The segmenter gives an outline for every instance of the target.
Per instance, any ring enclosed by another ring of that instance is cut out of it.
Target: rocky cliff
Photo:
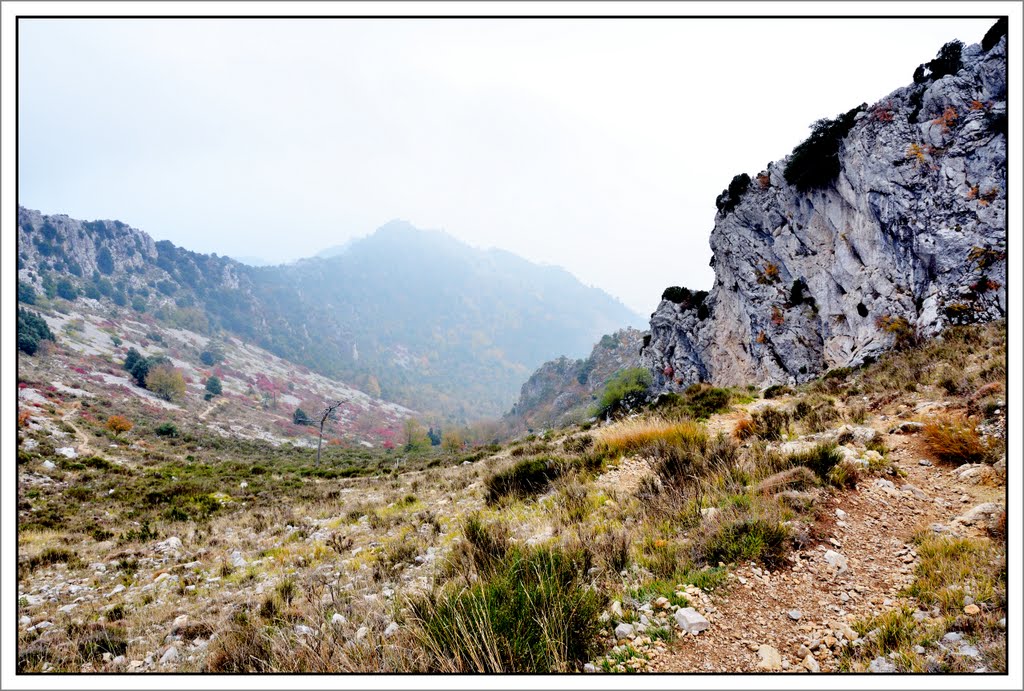
[[[619,371],[640,366],[639,353],[644,332],[629,327],[605,336],[595,345],[589,357],[582,359],[559,358],[545,363],[523,384],[519,399],[505,419],[516,428],[533,429],[558,426],[583,419],[591,414],[591,409],[610,378]]]
[[[953,41],[914,74],[914,84],[898,89],[876,103],[815,124],[812,135],[790,155],[754,176],[738,175],[722,194],[710,239],[716,280],[709,293],[669,288],[652,317],[641,360],[654,374],[656,392],[680,389],[701,380],[725,385],[805,381],[830,368],[861,365],[888,349],[938,334],[946,325],[994,320],[1006,316],[1006,38],[994,26],[981,44],[964,47]]]

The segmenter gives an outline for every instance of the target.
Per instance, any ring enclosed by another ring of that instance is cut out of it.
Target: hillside
[[[222,256],[197,254],[151,237],[118,221],[79,221],[63,216],[47,216],[23,208],[19,210],[19,280],[49,298],[84,296],[130,314],[150,314],[163,324],[215,336],[224,331],[293,362],[352,385],[375,396],[454,421],[477,419],[506,411],[527,374],[555,353],[583,354],[602,333],[640,319],[600,290],[585,287],[561,268],[537,266],[501,250],[475,250],[438,231],[420,231],[402,222],[393,222],[335,255],[274,267],[251,267]]]
[[[640,366],[640,350],[643,334],[635,329],[626,328],[604,336],[596,343],[587,358],[574,360],[564,357],[544,363],[522,386],[519,399],[505,418],[514,429],[529,430],[563,426],[572,423],[577,423],[591,416],[595,404],[608,380],[617,372]]]
[[[113,439],[102,431],[102,413],[119,408],[78,389],[53,387],[19,424],[18,665],[25,672],[424,672],[673,671],[710,672],[1004,672],[1007,668],[1005,327],[995,324],[950,329],[937,339],[864,367],[786,390],[729,392],[705,422],[693,422],[665,408],[616,422],[546,434],[439,466],[392,472],[387,462],[335,456],[324,469],[284,446],[224,444],[200,426],[179,438],[160,436],[142,425]]]
[[[948,325],[989,321],[1006,315],[1006,108],[1007,74],[1005,23],[989,32],[982,44],[964,47],[953,41],[914,74],[914,82],[875,102],[814,124],[812,135],[790,155],[754,175],[738,174],[718,199],[718,212],[710,238],[716,282],[708,293],[670,287],[653,315],[643,360],[654,376],[655,391],[682,390],[694,382],[708,381],[720,384],[804,382],[829,369],[868,363],[888,349],[935,335]]]

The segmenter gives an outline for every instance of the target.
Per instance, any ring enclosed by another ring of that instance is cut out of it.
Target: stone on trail
[[[692,608],[687,607],[677,611],[675,615],[678,626],[688,633],[695,634],[708,629],[710,624],[706,618]]]
[[[758,647],[757,654],[759,660],[757,668],[768,671],[776,671],[782,669],[782,661],[780,652],[775,647],[764,644]]]

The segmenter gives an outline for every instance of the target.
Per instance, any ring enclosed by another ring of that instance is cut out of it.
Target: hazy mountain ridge
[[[249,340],[275,354],[352,383],[373,395],[459,420],[499,414],[514,400],[516,390],[530,371],[554,353],[583,354],[600,334],[640,318],[604,292],[584,286],[563,269],[536,265],[506,252],[476,250],[439,231],[421,231],[404,222],[388,223],[371,236],[352,242],[337,256],[307,259],[289,265],[252,267],[226,257],[196,253],[149,236],[118,221],[81,221],[19,208],[19,280],[55,295],[62,280],[73,290],[127,309],[146,310],[169,323],[202,331],[222,329]]]

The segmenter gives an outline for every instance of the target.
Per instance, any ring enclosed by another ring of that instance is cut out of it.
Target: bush
[[[145,387],[165,400],[170,401],[177,401],[182,399],[186,392],[186,386],[182,373],[178,370],[163,364],[150,368],[145,379]]]
[[[300,408],[296,408],[293,414],[293,423],[297,425],[301,425],[306,426],[314,424],[310,418],[309,418],[307,413]]]
[[[744,518],[722,523],[698,538],[694,555],[696,561],[711,565],[736,563],[745,560],[759,561],[770,567],[782,565],[788,546],[788,532],[785,526],[776,522],[761,518]]]
[[[154,431],[158,436],[171,437],[175,437],[179,436],[179,431],[175,424],[170,422],[166,422],[157,426]]]
[[[577,671],[597,652],[600,623],[598,618],[607,598],[582,581],[592,563],[592,556],[586,550],[567,550],[551,547],[529,549],[516,547],[496,564],[493,571],[467,589],[450,587],[411,603],[411,612],[427,652],[431,671],[502,673],[541,673]]]
[[[572,454],[583,454],[593,446],[594,440],[592,436],[588,434],[582,434],[578,436],[566,438],[562,443],[563,450],[567,453]]]
[[[41,567],[48,566],[59,563],[63,563],[69,566],[76,566],[80,564],[80,559],[75,552],[61,548],[47,548],[39,554],[28,559],[25,564],[30,571],[34,570]]]
[[[969,419],[947,416],[933,419],[927,423],[921,431],[926,446],[933,455],[941,461],[958,465],[981,462],[989,458],[991,451],[989,447],[983,443],[977,431],[977,423]]]
[[[19,281],[18,284],[18,301],[28,304],[35,304],[37,297],[36,291],[32,285]]]
[[[205,383],[205,390],[214,396],[222,394],[222,385],[220,379],[215,376],[210,376]]]
[[[650,372],[644,368],[629,368],[620,371],[613,375],[606,384],[595,413],[599,416],[608,413],[613,413],[623,408],[629,409],[641,403],[653,381]]]
[[[945,44],[934,59],[919,66],[914,74],[914,83],[922,83],[928,80],[936,80],[959,71],[961,67],[961,56],[963,45],[961,41],[955,40]]]
[[[545,491],[550,484],[562,474],[562,463],[555,459],[541,458],[522,460],[508,469],[488,477],[485,482],[488,503],[494,503],[506,496],[525,497]]]
[[[840,172],[839,150],[843,140],[854,125],[856,114],[862,110],[862,105],[832,119],[823,118],[812,124],[812,134],[794,149],[784,171],[784,176],[787,182],[803,192],[826,187],[835,181]]]
[[[754,435],[767,441],[780,440],[784,433],[788,432],[790,423],[790,415],[785,411],[778,408],[769,406],[751,414]]]
[[[791,395],[795,392],[789,387],[784,385],[776,384],[768,387],[764,392],[763,397],[766,399],[771,399],[782,396]]]
[[[693,384],[681,394],[667,394],[660,397],[653,408],[668,416],[682,416],[698,420],[704,420],[713,415],[727,410],[731,401],[731,392],[727,389],[713,387],[706,384]]]
[[[731,181],[727,189],[723,191],[716,200],[716,205],[719,211],[724,215],[732,211],[738,204],[741,199],[743,194],[748,190],[751,180],[750,175],[743,173],[735,176]]]
[[[791,466],[801,466],[809,469],[822,481],[826,483],[829,479],[829,474],[835,466],[841,462],[844,457],[838,450],[836,444],[821,444],[807,451],[790,454],[787,459]]]
[[[502,523],[483,524],[478,514],[473,514],[467,518],[463,528],[463,534],[469,546],[469,553],[472,562],[478,574],[487,575],[494,573],[497,567],[507,555],[511,545],[508,528]]]
[[[19,350],[33,356],[38,350],[41,341],[48,340],[55,343],[55,337],[45,320],[37,314],[19,307],[17,317],[17,342]]]
[[[79,295],[78,291],[69,279],[62,279],[56,283],[56,292],[57,296],[66,300],[71,301],[76,300]]]
[[[133,423],[124,416],[116,415],[112,415],[107,420],[105,427],[116,436],[123,432],[130,431],[133,427]]]

